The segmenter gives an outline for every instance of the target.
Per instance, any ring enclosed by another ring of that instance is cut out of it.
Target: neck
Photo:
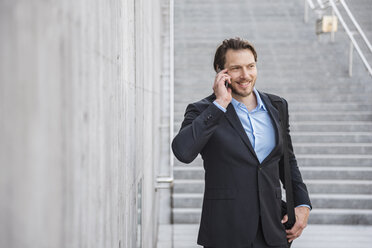
[[[241,96],[234,93],[232,93],[232,97],[241,103],[243,103],[249,111],[251,111],[257,107],[257,98],[253,90],[248,96]]]

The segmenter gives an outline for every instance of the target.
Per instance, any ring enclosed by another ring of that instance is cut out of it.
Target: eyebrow
[[[229,66],[229,68],[238,67],[242,67],[242,65],[233,65]],[[251,65],[256,64],[256,62],[253,62],[246,65],[249,65],[247,66]]]

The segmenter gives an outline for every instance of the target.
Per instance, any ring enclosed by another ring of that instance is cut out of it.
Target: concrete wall
[[[159,136],[161,49],[161,8],[159,0],[0,0],[0,234],[0,247],[49,247],[90,247],[136,247],[136,234],[142,233],[144,247],[154,247],[155,240],[158,198],[154,190],[159,158]],[[138,183],[142,182],[142,204],[138,202]],[[142,232],[136,232],[139,215],[142,222]],[[138,214],[138,205],[142,206],[142,213]]]

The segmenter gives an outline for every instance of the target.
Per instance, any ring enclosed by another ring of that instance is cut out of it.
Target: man
[[[214,94],[198,102],[188,105],[180,131],[172,142],[172,148],[175,155],[182,162],[191,163],[200,153],[204,163],[205,175],[205,188],[200,226],[198,238],[198,244],[205,247],[224,248],[239,248],[254,247],[281,248],[287,247],[288,243],[301,235],[302,230],[306,227],[311,205],[306,187],[302,180],[293,151],[288,127],[287,133],[283,134],[280,123],[278,110],[274,107],[267,95],[256,90],[255,85],[257,74],[257,55],[253,46],[247,41],[237,38],[226,40],[218,47],[214,60],[214,68],[217,73],[213,87]],[[283,175],[279,171],[279,165],[282,161],[283,155],[283,135],[287,135],[290,166],[291,170],[294,200],[295,206],[296,222],[292,229],[286,231],[283,225],[287,220],[287,216],[281,217],[281,189],[279,180],[283,181]]]

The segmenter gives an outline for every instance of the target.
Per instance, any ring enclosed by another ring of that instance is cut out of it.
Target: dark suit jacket
[[[282,130],[280,124],[279,114],[265,93],[259,93],[272,119],[274,128],[276,132],[276,146],[270,154],[260,163],[238,117],[232,104],[228,105],[226,114],[213,104],[215,98],[214,94],[198,102],[188,105],[181,128],[171,144],[175,156],[184,163],[191,163],[200,153],[204,162],[205,176],[205,188],[200,226],[197,244],[221,248],[233,248],[248,247],[255,238],[259,219],[261,217],[264,236],[269,245],[285,247],[287,243],[285,230],[281,222],[281,189],[279,179],[284,183],[284,176],[279,171],[279,165],[282,161],[283,154],[282,145]],[[289,153],[295,206],[302,204],[311,205],[307,190],[302,178],[295,158],[289,133],[289,126],[287,122],[288,130]]]

